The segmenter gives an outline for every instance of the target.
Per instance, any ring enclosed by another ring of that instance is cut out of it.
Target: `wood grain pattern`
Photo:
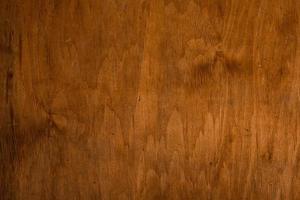
[[[211,199],[300,200],[300,24],[300,0],[42,0],[0,0],[0,200],[50,200],[101,199],[106,200]]]

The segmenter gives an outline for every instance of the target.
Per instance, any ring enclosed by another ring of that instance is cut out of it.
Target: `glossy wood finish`
[[[296,0],[42,0],[0,0],[0,189],[0,199],[9,200],[50,200],[101,199],[105,200],[176,199],[232,199],[253,199],[257,200],[280,199],[300,199],[300,39],[300,1]]]

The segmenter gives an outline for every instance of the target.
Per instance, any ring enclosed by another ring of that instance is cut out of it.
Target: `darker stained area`
[[[14,199],[13,180],[15,165],[16,167],[15,163],[18,159],[19,147],[20,140],[15,133],[16,133],[16,128],[14,112],[13,107],[13,100],[12,96],[13,90],[14,72],[13,68],[15,53],[13,45],[16,33],[15,20],[13,16],[16,12],[16,8],[14,4],[9,1],[1,1],[0,4],[0,74],[0,194],[1,200],[9,200]]]

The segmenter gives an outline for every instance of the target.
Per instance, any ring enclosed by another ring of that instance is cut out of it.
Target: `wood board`
[[[223,199],[300,199],[300,173],[299,169],[300,127],[300,28],[299,24],[300,4],[297,0],[61,0],[0,0],[0,189],[0,199],[8,200],[99,199],[108,200],[121,199]]]

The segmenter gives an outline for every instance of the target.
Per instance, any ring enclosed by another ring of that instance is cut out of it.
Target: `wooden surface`
[[[78,199],[129,200],[171,199],[178,200],[227,199],[280,200],[300,199],[300,15],[300,0],[0,0],[0,200],[74,200]]]

